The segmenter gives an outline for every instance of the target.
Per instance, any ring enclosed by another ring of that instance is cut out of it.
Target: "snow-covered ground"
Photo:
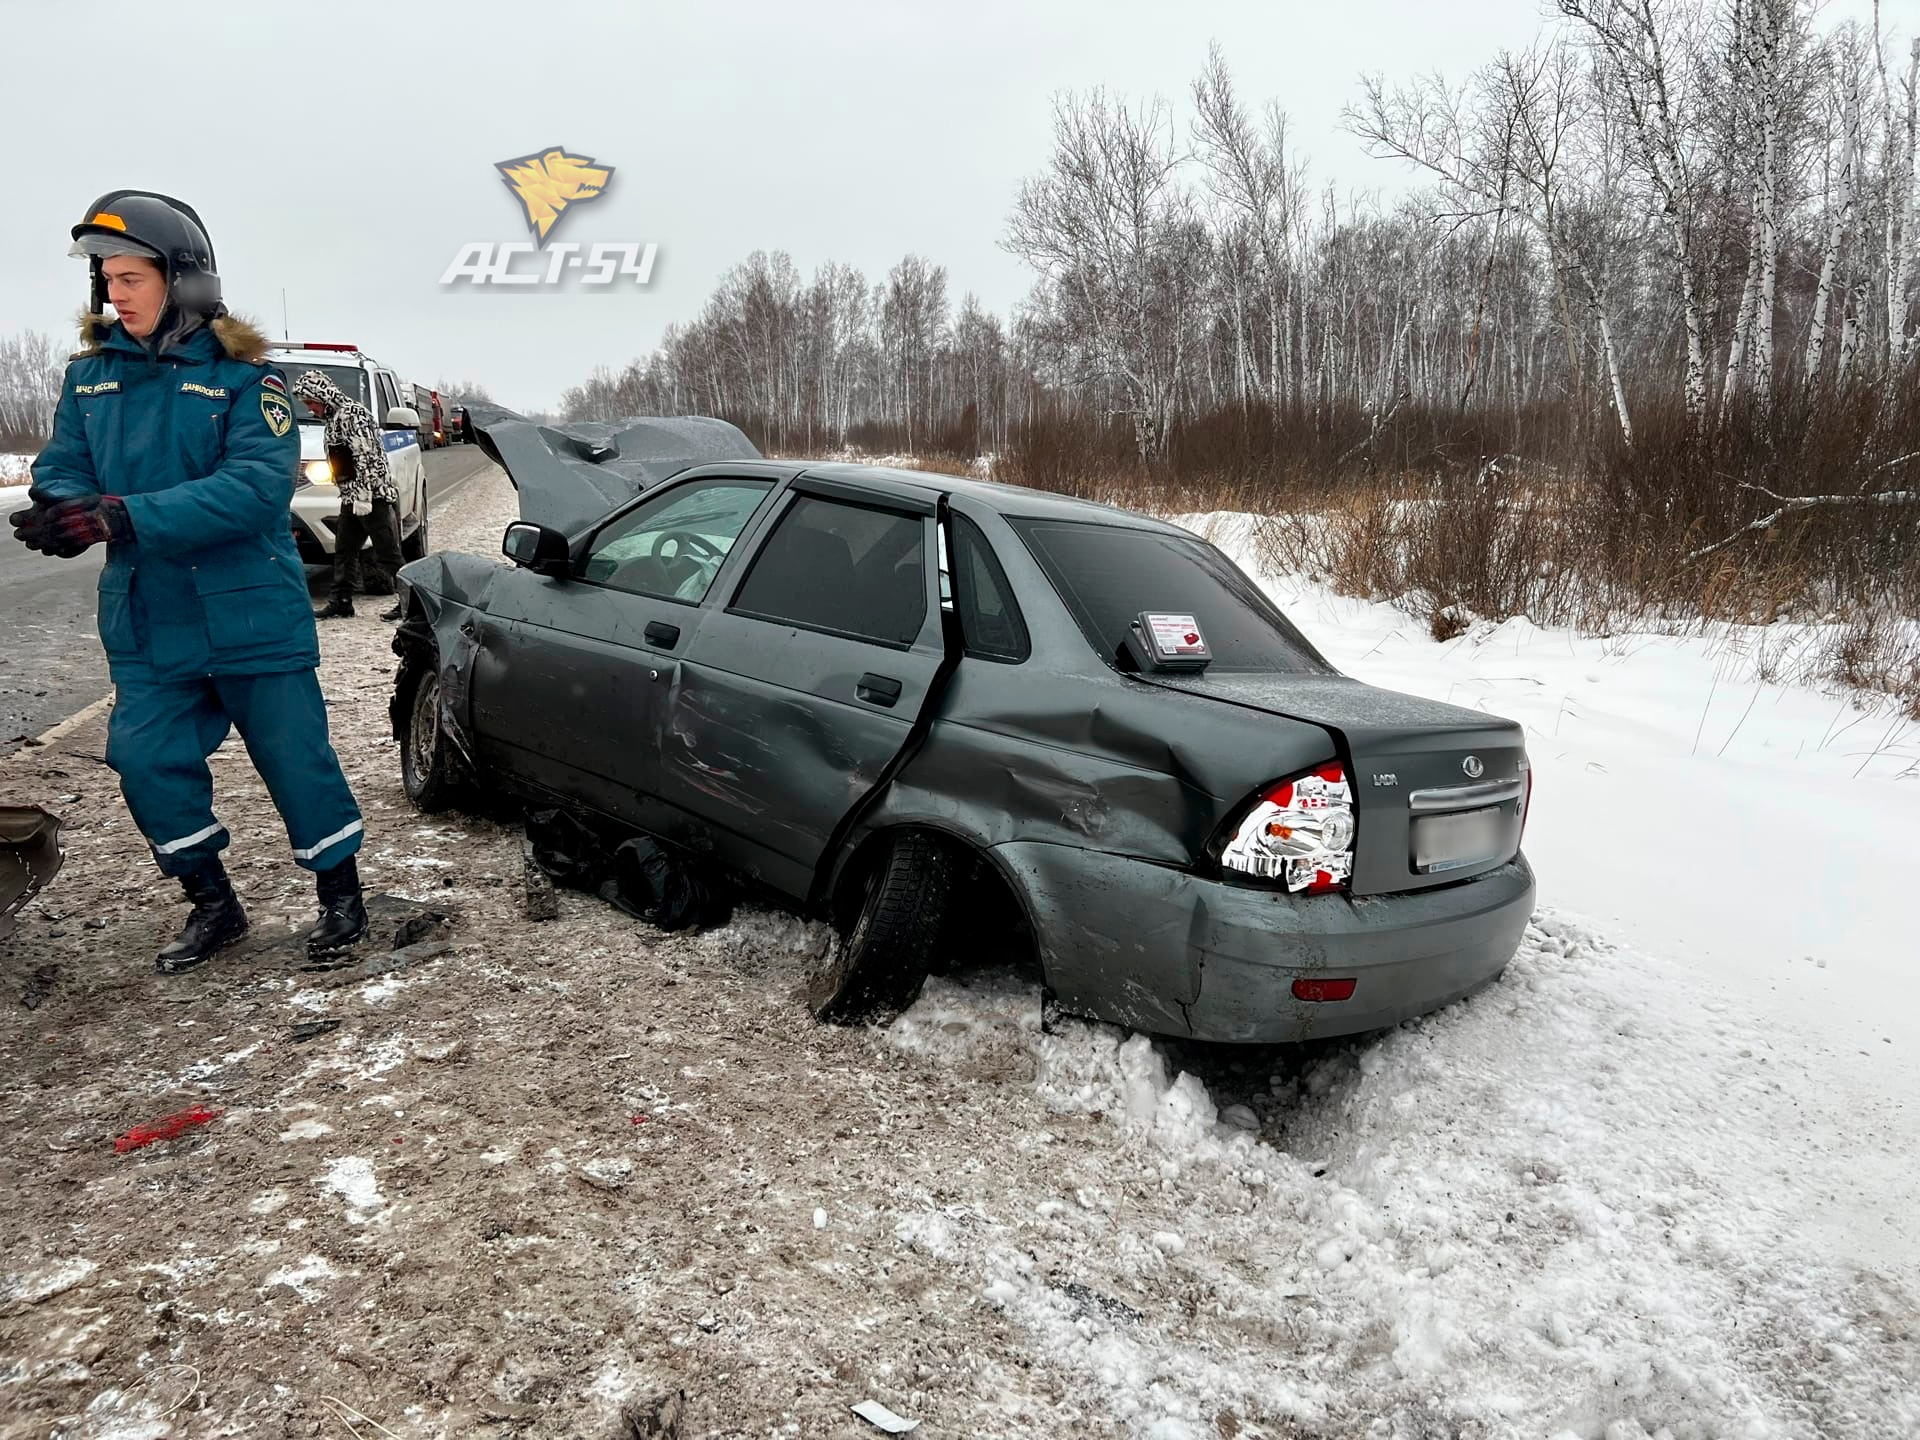
[[[1878,1223],[1840,1228],[1862,1258],[1920,1267],[1920,1138],[1920,896],[1911,888],[1920,804],[1920,726],[1891,700],[1764,681],[1807,636],[1804,627],[1721,627],[1701,636],[1632,632],[1588,638],[1518,620],[1482,625],[1443,645],[1397,608],[1343,598],[1298,577],[1263,575],[1251,516],[1212,515],[1182,521],[1222,543],[1344,671],[1364,680],[1498,713],[1524,723],[1537,787],[1526,844],[1540,877],[1542,904],[1668,962],[1666,1006],[1734,1004],[1773,1038],[1821,1061],[1834,1108],[1888,1127],[1886,1153],[1832,1188],[1849,1216],[1856,1196]],[[1832,1221],[1834,1206],[1812,1198],[1812,1208]]]
[[[0,453],[0,516],[27,504],[26,496],[31,477],[31,465],[35,455],[15,453]]]
[[[0,1436],[339,1434],[341,1397],[395,1436],[636,1433],[614,1413],[625,1399],[685,1390],[690,1434],[863,1435],[849,1407],[872,1398],[943,1436],[1222,1440],[1896,1440],[1920,1434],[1915,989],[1902,867],[1915,800],[1913,728],[1892,713],[1750,679],[1757,636],[1581,638],[1509,623],[1439,645],[1402,613],[1267,576],[1277,598],[1348,673],[1524,720],[1539,780],[1530,837],[1543,906],[1502,981],[1471,1000],[1382,1035],[1311,1048],[1185,1047],[1069,1019],[1043,1032],[1037,985],[990,950],[885,1028],[820,1027],[795,998],[828,937],[820,927],[752,908],[707,933],[663,935],[570,891],[555,922],[522,915],[520,834],[477,816],[419,816],[403,799],[387,720],[392,632],[367,615],[322,631],[334,741],[369,817],[368,881],[445,907],[457,921],[444,955],[315,976],[239,951],[181,983],[151,974],[152,946],[180,913],[98,764],[101,721],[11,763],[10,789],[57,802],[70,823],[68,868],[0,955],[19,984],[52,958],[67,967],[42,1005],[0,1024],[0,1068],[26,1096],[0,1175],[16,1224],[0,1237]],[[311,916],[311,891],[241,750],[216,767],[238,881],[262,931]],[[494,551],[513,494],[479,479],[435,530],[455,548]],[[190,1138],[119,1155],[116,1134],[194,1102],[223,1112]],[[1257,571],[1247,519],[1194,519]]]
[[[1040,1202],[1048,1265],[1036,1267],[1030,1226],[1003,1232],[936,1213],[901,1220],[902,1244],[980,1271],[983,1298],[1025,1327],[1036,1347],[1085,1369],[1133,1434],[1199,1436],[1224,1413],[1290,1416],[1308,1433],[1692,1440],[1920,1434],[1920,1114],[1920,943],[1907,879],[1920,807],[1920,729],[1892,708],[1756,680],[1756,656],[1781,633],[1585,638],[1511,621],[1440,644],[1394,607],[1348,600],[1295,577],[1260,575],[1270,592],[1344,671],[1366,680],[1505,714],[1526,724],[1538,787],[1527,847],[1541,878],[1541,913],[1502,983],[1476,1000],[1266,1080],[1203,1054],[1185,1076],[1169,1067],[1179,1052],[1093,1025],[1039,1034],[1030,995],[1013,982],[938,983],[890,1032],[894,1044],[962,1068],[1007,1051],[1031,1054],[1039,1096],[1054,1111],[1105,1116],[1154,1161],[1181,1221],[1165,1229],[1099,1190]],[[1121,1290],[1124,1323],[1092,1326],[1048,1274],[1091,1271],[1098,1253],[1138,1288]],[[1184,517],[1260,576],[1249,517]],[[1169,1288],[1191,1308],[1168,1320]]]

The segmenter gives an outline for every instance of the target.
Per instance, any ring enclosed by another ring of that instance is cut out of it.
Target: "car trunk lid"
[[[1423,889],[1484,873],[1510,860],[1518,849],[1526,761],[1523,734],[1518,724],[1478,711],[1380,689],[1345,677],[1240,673],[1141,676],[1168,688],[1279,717],[1316,724],[1331,733],[1348,769],[1354,796],[1356,835],[1351,891],[1358,896]]]

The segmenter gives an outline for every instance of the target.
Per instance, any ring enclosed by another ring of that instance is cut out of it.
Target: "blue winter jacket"
[[[288,514],[298,466],[298,443],[284,375],[264,361],[265,339],[243,321],[224,316],[151,354],[119,324],[91,314],[83,319],[84,350],[70,361],[51,439],[33,466],[34,485],[52,500],[111,494],[123,498],[135,539],[109,545],[99,584],[98,626],[115,683],[166,682],[200,676],[266,673],[312,667],[318,663],[316,628]]]

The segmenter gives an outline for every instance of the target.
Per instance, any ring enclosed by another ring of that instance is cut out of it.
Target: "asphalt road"
[[[22,743],[109,692],[109,678],[95,629],[96,585],[103,554],[98,548],[75,560],[53,559],[25,549],[0,528],[0,653],[0,756],[14,752]],[[425,457],[430,509],[436,511],[470,478],[488,463],[478,447],[462,444],[430,452]],[[308,570],[316,596],[324,598],[327,570]]]

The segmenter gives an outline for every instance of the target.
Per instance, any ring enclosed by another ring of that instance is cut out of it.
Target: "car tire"
[[[403,667],[399,685],[400,741],[403,787],[410,801],[421,811],[432,813],[455,806],[473,786],[463,760],[447,738],[442,725],[439,676],[434,668],[409,664]]]
[[[411,535],[402,538],[401,551],[404,561],[411,562],[425,558],[430,552],[430,520],[423,492],[419,514],[419,522]]]
[[[817,1018],[839,1023],[885,1018],[907,1008],[917,997],[934,961],[954,884],[954,858],[950,849],[935,836],[909,831],[894,838],[867,873],[859,905],[845,928],[836,934],[824,965],[810,978],[807,989],[808,1005]]]

